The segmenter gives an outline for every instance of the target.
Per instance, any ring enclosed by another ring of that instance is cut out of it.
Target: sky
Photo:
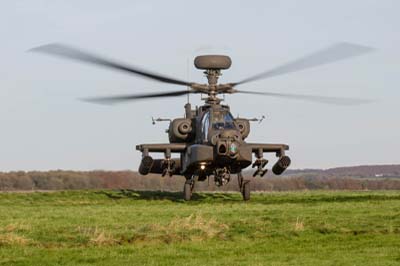
[[[337,106],[248,95],[228,95],[225,99],[233,114],[249,118],[267,116],[261,124],[253,123],[248,142],[286,143],[290,145],[289,155],[292,159],[292,168],[323,168],[367,164],[385,164],[400,163],[398,153],[400,146],[399,100],[400,96],[400,34],[400,2],[395,0],[281,1],[182,1],[123,0],[109,1],[91,0],[60,1],[54,0],[20,1],[16,0],[0,2],[0,171],[65,169],[78,170],[102,169],[107,170],[137,169],[142,155],[134,149],[136,144],[167,142],[166,123],[151,124],[151,117],[175,118],[183,115],[186,97],[135,102],[116,106],[97,105],[77,100],[85,97],[132,93],[171,91],[181,88],[93,66],[27,52],[31,48],[54,42],[61,42],[163,74],[196,82],[206,83],[203,73],[193,67],[193,60],[196,55],[213,53],[230,55],[233,67],[223,73],[220,82],[234,82],[339,42],[348,42],[374,47],[377,51],[366,55],[303,71],[242,85],[240,89],[284,93],[311,94],[327,96],[358,97],[376,100],[372,103],[358,106]],[[202,104],[198,96],[191,96],[192,105]]]

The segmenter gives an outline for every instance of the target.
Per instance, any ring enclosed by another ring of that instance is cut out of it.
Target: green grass
[[[253,194],[250,202],[242,202],[240,193],[199,193],[194,195],[194,200],[188,203],[181,200],[181,193],[160,192],[106,191],[76,191],[72,192],[37,193],[0,193],[0,265],[284,265],[400,265],[400,192],[296,192]]]

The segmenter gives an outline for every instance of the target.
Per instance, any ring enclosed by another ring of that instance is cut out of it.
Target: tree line
[[[119,189],[150,190],[181,191],[184,183],[184,177],[180,176],[166,177],[162,177],[158,175],[152,175],[142,176],[135,172],[131,171],[72,171],[57,170],[53,171],[31,171],[0,172],[0,191],[55,190],[101,189]],[[269,176],[262,178],[252,178],[249,174],[246,178],[252,180],[251,185],[251,190],[262,191],[282,191],[305,190],[400,190],[400,178],[377,178],[375,177],[365,178],[346,176],[323,175],[312,173],[306,173],[304,174],[288,175],[280,177],[273,176]],[[197,182],[195,189],[198,191],[212,191],[216,190],[229,191],[238,191],[237,177],[232,174],[231,181],[228,185],[221,188],[216,187],[212,179],[204,182]]]

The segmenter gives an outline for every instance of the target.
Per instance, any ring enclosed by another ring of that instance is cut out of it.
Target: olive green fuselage
[[[187,178],[191,178],[196,175],[200,181],[223,170],[226,173],[232,174],[239,173],[245,168],[252,164],[253,153],[255,154],[256,160],[263,159],[263,153],[268,152],[273,152],[279,157],[284,156],[285,150],[288,150],[288,146],[284,144],[267,144],[247,143],[245,140],[250,132],[250,123],[248,119],[240,118],[235,118],[230,114],[229,106],[217,104],[206,104],[192,111],[190,104],[185,105],[186,112],[184,118],[178,118],[171,121],[169,127],[168,132],[170,143],[162,144],[141,144],[136,147],[143,155],[142,163],[139,168],[140,174],[156,173],[174,175],[182,175]],[[152,152],[164,153],[165,158],[152,160],[150,156]],[[172,154],[179,154],[179,157],[172,157]]]

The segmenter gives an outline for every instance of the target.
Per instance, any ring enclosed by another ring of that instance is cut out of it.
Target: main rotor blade
[[[94,103],[105,104],[112,104],[143,99],[151,98],[155,98],[174,97],[192,93],[196,93],[195,91],[191,91],[187,90],[185,91],[178,91],[166,92],[156,93],[140,94],[118,95],[117,96],[103,97],[85,98],[80,100]]]
[[[352,98],[332,97],[322,96],[310,95],[292,94],[276,93],[268,92],[246,91],[235,90],[235,92],[239,93],[250,94],[262,95],[275,97],[286,98],[296,100],[301,100],[314,102],[327,104],[340,105],[344,105],[348,106],[353,105],[357,105],[369,103],[373,102],[372,100],[364,99]]]
[[[296,60],[277,67],[268,71],[261,73],[238,82],[232,84],[233,86],[249,82],[267,78],[285,74],[295,72],[314,67],[327,64],[341,60],[361,55],[370,52],[374,50],[374,48],[348,43],[339,43],[327,48],[308,55]]]
[[[82,51],[78,49],[61,44],[54,43],[37,47],[30,50],[30,51],[43,53],[62,57],[88,63],[126,72],[144,77],[166,83],[189,86],[191,85],[191,83],[177,79],[172,78],[145,70],[133,66],[129,66],[125,64],[110,60],[104,58],[87,52]]]

